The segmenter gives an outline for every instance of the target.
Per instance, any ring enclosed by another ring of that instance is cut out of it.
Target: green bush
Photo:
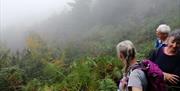
[[[24,78],[24,72],[20,69],[17,67],[11,67],[7,68],[2,68],[0,71],[0,91],[21,91],[22,87],[24,84],[25,79]]]

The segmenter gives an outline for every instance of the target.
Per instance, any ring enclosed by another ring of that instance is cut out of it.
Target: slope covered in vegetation
[[[122,63],[117,59],[115,47],[117,43],[125,39],[132,40],[137,48],[138,53],[137,56],[140,60],[146,57],[148,53],[153,47],[153,42],[155,38],[155,34],[154,30],[158,24],[162,23],[166,23],[171,26],[172,30],[176,28],[180,28],[180,2],[177,0],[159,0],[155,2],[150,2],[154,0],[147,1],[148,6],[145,7],[140,3],[136,5],[134,1],[141,2],[143,0],[105,0],[97,0],[96,4],[91,7],[90,6],[92,0],[76,0],[76,3],[68,3],[72,6],[72,10],[67,13],[64,13],[60,15],[54,16],[38,26],[35,26],[31,29],[39,30],[38,33],[34,32],[30,32],[26,40],[26,48],[21,52],[11,53],[11,51],[7,48],[1,44],[0,47],[0,91],[116,91],[118,87],[117,84],[122,75],[121,71],[122,67]],[[128,6],[122,4],[128,4]],[[125,12],[124,9],[128,9]],[[140,9],[144,7],[145,9]],[[48,31],[44,33],[44,31]]]

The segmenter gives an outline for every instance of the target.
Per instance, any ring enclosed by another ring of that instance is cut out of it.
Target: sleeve
[[[145,75],[143,71],[138,69],[135,69],[135,70],[131,72],[130,77],[129,75],[128,87],[132,87],[143,88],[143,85],[147,83],[143,83],[143,81],[147,80],[146,79]]]

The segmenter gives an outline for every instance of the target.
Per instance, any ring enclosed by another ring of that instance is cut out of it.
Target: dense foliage
[[[86,4],[92,0],[76,0],[76,3],[69,3],[73,8],[71,12],[66,15],[67,17],[63,18],[59,16],[55,16],[51,19],[51,22],[46,22],[49,25],[46,27],[53,28],[57,30],[62,28],[57,25],[62,22],[60,20],[63,19],[73,19],[67,22],[71,22],[72,26],[79,26],[72,29],[79,30],[77,35],[81,38],[76,38],[73,40],[69,40],[65,43],[61,41],[53,41],[49,42],[45,41],[44,37],[38,34],[33,32],[29,33],[29,35],[26,40],[26,47],[23,51],[19,52],[13,53],[1,43],[0,48],[0,91],[116,91],[118,87],[117,85],[119,80],[122,76],[121,70],[122,68],[122,63],[117,59],[116,55],[116,51],[115,47],[117,43],[125,39],[132,40],[137,48],[137,56],[139,60],[143,59],[147,57],[149,52],[153,47],[153,42],[155,38],[155,32],[153,31],[162,21],[170,25],[172,29],[180,28],[180,7],[177,7],[180,3],[175,3],[179,1],[172,1],[164,0],[170,4],[164,8],[159,8],[156,10],[152,9],[142,12],[136,13],[138,17],[138,15],[144,12],[143,16],[134,18],[130,18],[131,16],[126,17],[116,20],[118,16],[114,13],[113,19],[108,20],[109,16],[105,15],[101,19],[101,14],[97,13],[90,14],[88,10],[90,11]],[[104,1],[99,0],[101,7],[93,6],[98,10],[103,12],[103,6],[107,5],[111,1],[102,2]],[[93,19],[97,20],[96,22],[92,21],[86,23],[88,19],[87,15],[93,15],[90,17],[97,16]],[[126,8],[128,7],[123,5],[117,9],[123,12],[123,7]],[[55,24],[51,23],[52,21],[59,21],[56,18],[61,18],[58,23]],[[107,12],[112,13],[118,12],[116,11],[109,12],[117,7],[113,7]],[[119,22],[125,18],[128,20],[124,22],[126,23]],[[85,15],[78,16],[79,12]],[[124,3],[128,3],[131,5],[132,3],[128,1]],[[124,16],[130,13],[124,12]],[[78,22],[83,22],[81,26]],[[60,31],[54,33],[60,34]],[[118,2],[123,0],[118,1],[114,0],[112,1]],[[81,33],[84,29],[85,33]],[[62,26],[67,27],[67,24]],[[164,1],[158,0],[162,3]],[[149,11],[154,10],[153,13]],[[43,28],[44,30],[49,28]],[[55,37],[60,39],[61,37]],[[34,27],[40,29],[40,28]]]

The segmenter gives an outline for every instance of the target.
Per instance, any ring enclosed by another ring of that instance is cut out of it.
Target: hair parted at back
[[[157,32],[166,33],[170,33],[171,29],[167,24],[161,24],[161,26],[160,24],[156,30]]]
[[[121,52],[123,54],[126,60],[127,61],[128,61],[132,60],[135,56],[135,50],[136,52],[134,44],[129,40],[125,40],[121,42],[116,46],[117,52],[118,57],[119,56]]]

